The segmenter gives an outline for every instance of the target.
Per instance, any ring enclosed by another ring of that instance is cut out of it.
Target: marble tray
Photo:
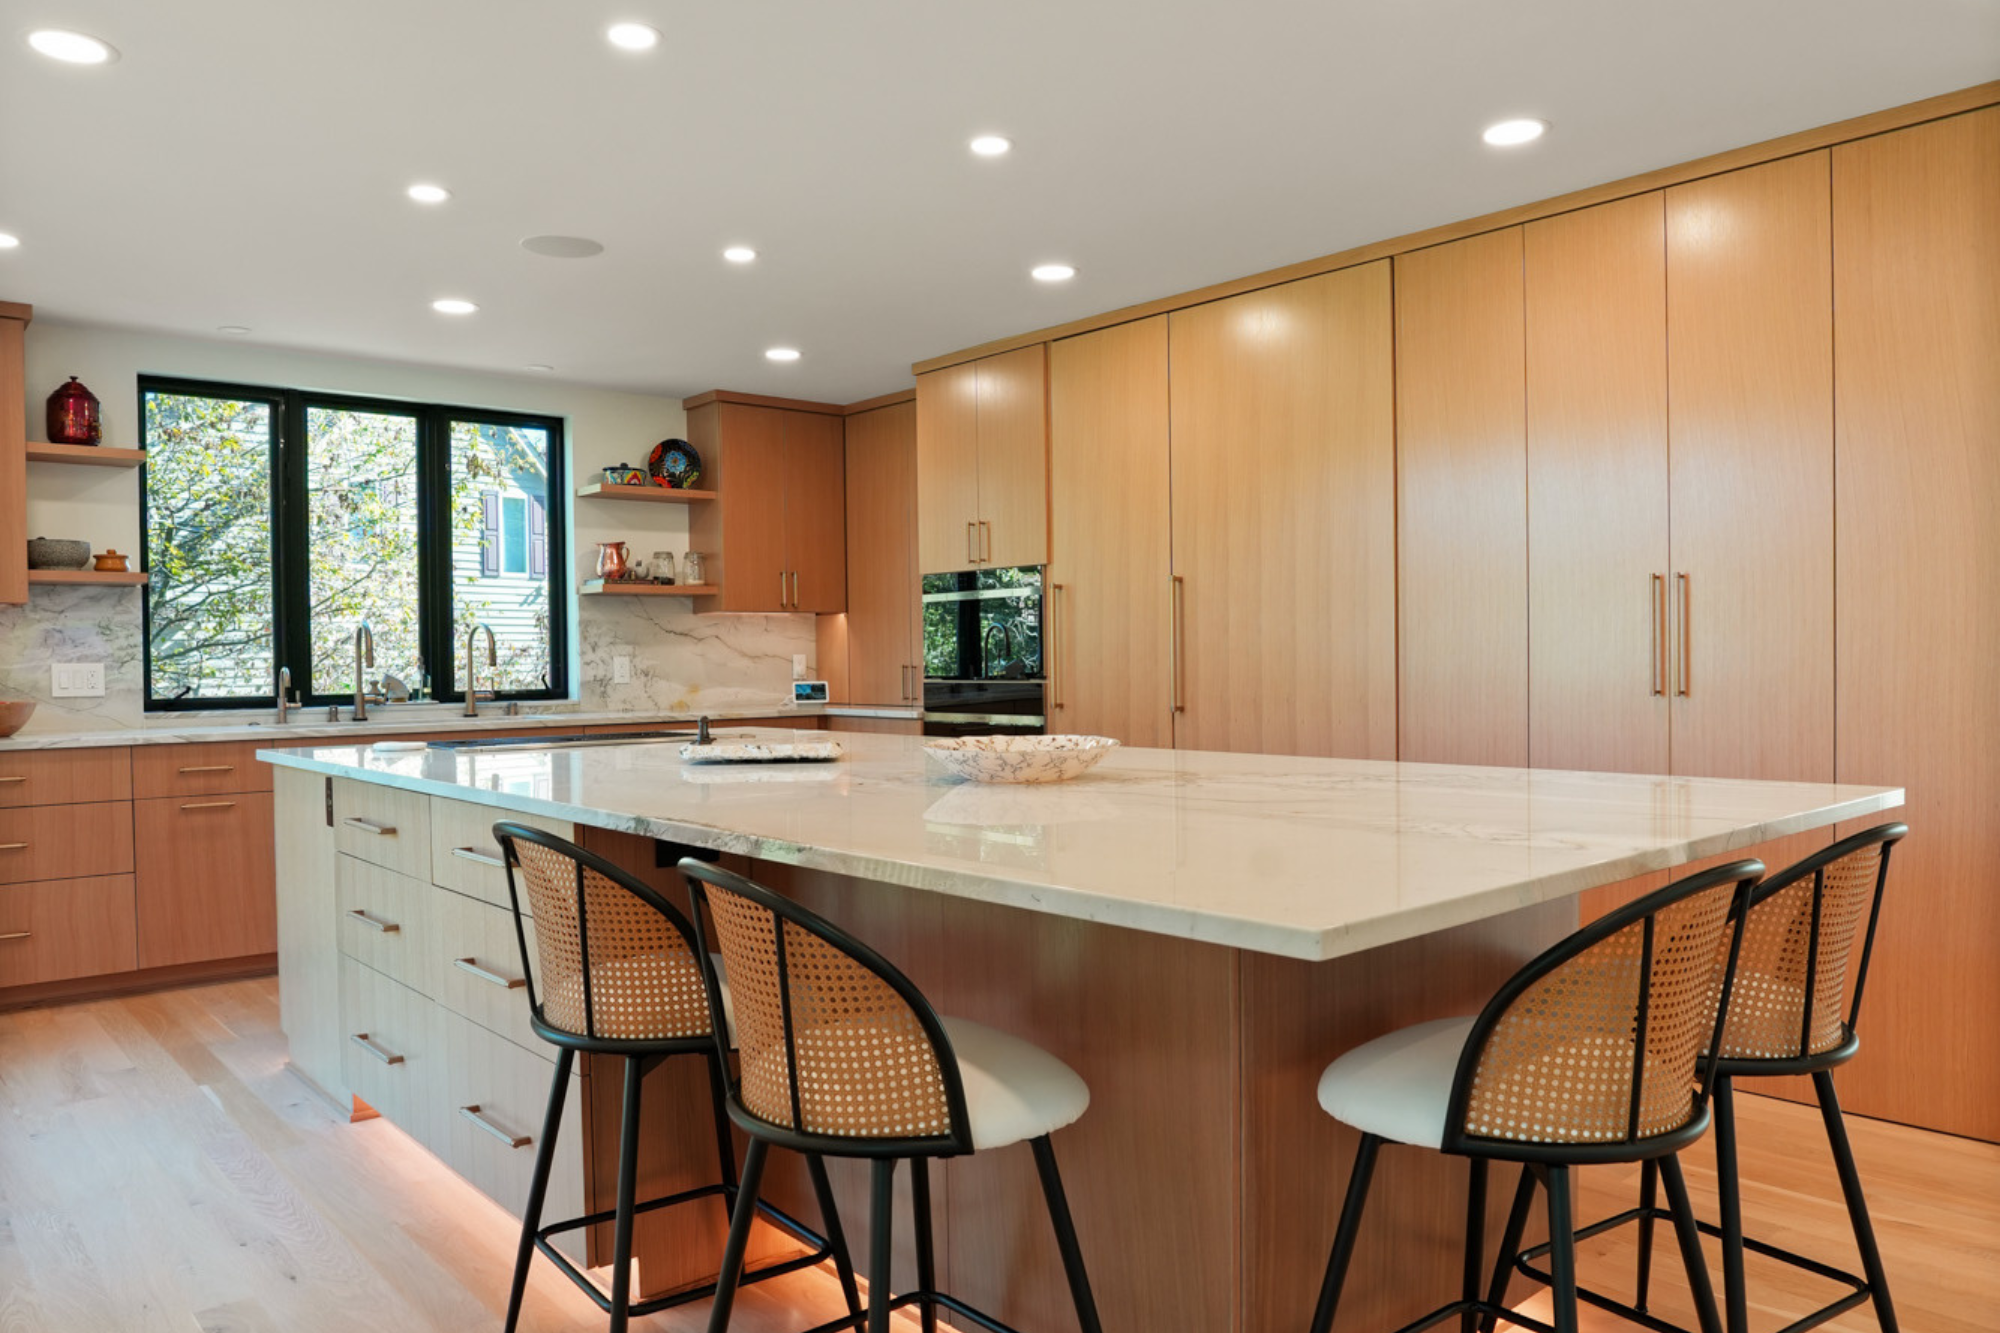
[[[683,762],[702,764],[804,762],[826,762],[838,760],[844,752],[839,741],[831,739],[808,741],[776,742],[751,741],[716,741],[706,745],[687,743],[679,747]]]

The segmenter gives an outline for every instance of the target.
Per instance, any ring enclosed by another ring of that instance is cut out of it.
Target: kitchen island
[[[1320,1069],[1341,1051],[1404,1023],[1476,1010],[1506,975],[1574,925],[1576,893],[1894,808],[1892,789],[1124,749],[1078,781],[1051,787],[978,787],[933,774],[916,738],[854,735],[834,765],[684,767],[674,745],[382,752],[359,746],[266,752],[278,769],[281,980],[294,1065],[335,1097],[356,1095],[411,1131],[505,1204],[524,1176],[548,1055],[528,1032],[488,824],[512,817],[567,833],[679,897],[676,848],[712,848],[874,943],[944,1010],[1020,1033],[1059,1053],[1091,1084],[1092,1109],[1057,1141],[1107,1329],[1259,1332],[1305,1325],[1353,1145],[1312,1096]],[[944,1284],[1024,1330],[1073,1327],[1028,1155],[996,1152],[935,1171]],[[1463,1171],[1429,1154],[1386,1158],[1352,1286],[1356,1325],[1394,1326],[1454,1288]],[[642,1189],[694,1182],[705,1168],[699,1073],[659,1070]],[[720,1216],[650,1217],[639,1244],[643,1286],[660,1291],[700,1278],[720,1239]],[[605,1141],[617,1098],[592,1096],[590,1072],[569,1142]],[[601,1196],[610,1156],[579,1147],[571,1205]],[[775,1169],[766,1193],[810,1218],[803,1181]],[[862,1174],[836,1171],[836,1186],[854,1217],[862,1216]],[[465,1084],[468,1064],[517,1089],[505,1096]]]

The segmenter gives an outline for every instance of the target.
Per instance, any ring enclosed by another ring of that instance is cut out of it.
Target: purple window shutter
[[[500,575],[502,552],[501,515],[501,499],[498,491],[486,491],[482,495],[481,573],[490,577]]]
[[[546,513],[541,501],[533,497],[528,497],[528,538],[529,542],[528,569],[530,576],[539,579],[546,578],[548,573],[548,547]]]

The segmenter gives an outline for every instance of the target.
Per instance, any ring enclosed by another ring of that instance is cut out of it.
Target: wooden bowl
[[[37,706],[36,701],[16,701],[0,700],[0,737],[11,737],[24,726],[33,714]]]

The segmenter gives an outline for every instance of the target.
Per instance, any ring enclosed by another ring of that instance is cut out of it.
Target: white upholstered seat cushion
[[[1346,1052],[1330,1064],[1319,1079],[1318,1098],[1323,1109],[1341,1122],[1391,1141],[1433,1148],[1441,1147],[1453,1078],[1475,1018],[1462,1017],[1438,1020],[1397,1030]]]
[[[965,1019],[946,1017],[940,1018],[958,1064],[966,1100],[973,1147],[983,1151],[1046,1135],[1079,1119],[1089,1104],[1089,1088],[1079,1075],[1059,1058],[1023,1039]]]

